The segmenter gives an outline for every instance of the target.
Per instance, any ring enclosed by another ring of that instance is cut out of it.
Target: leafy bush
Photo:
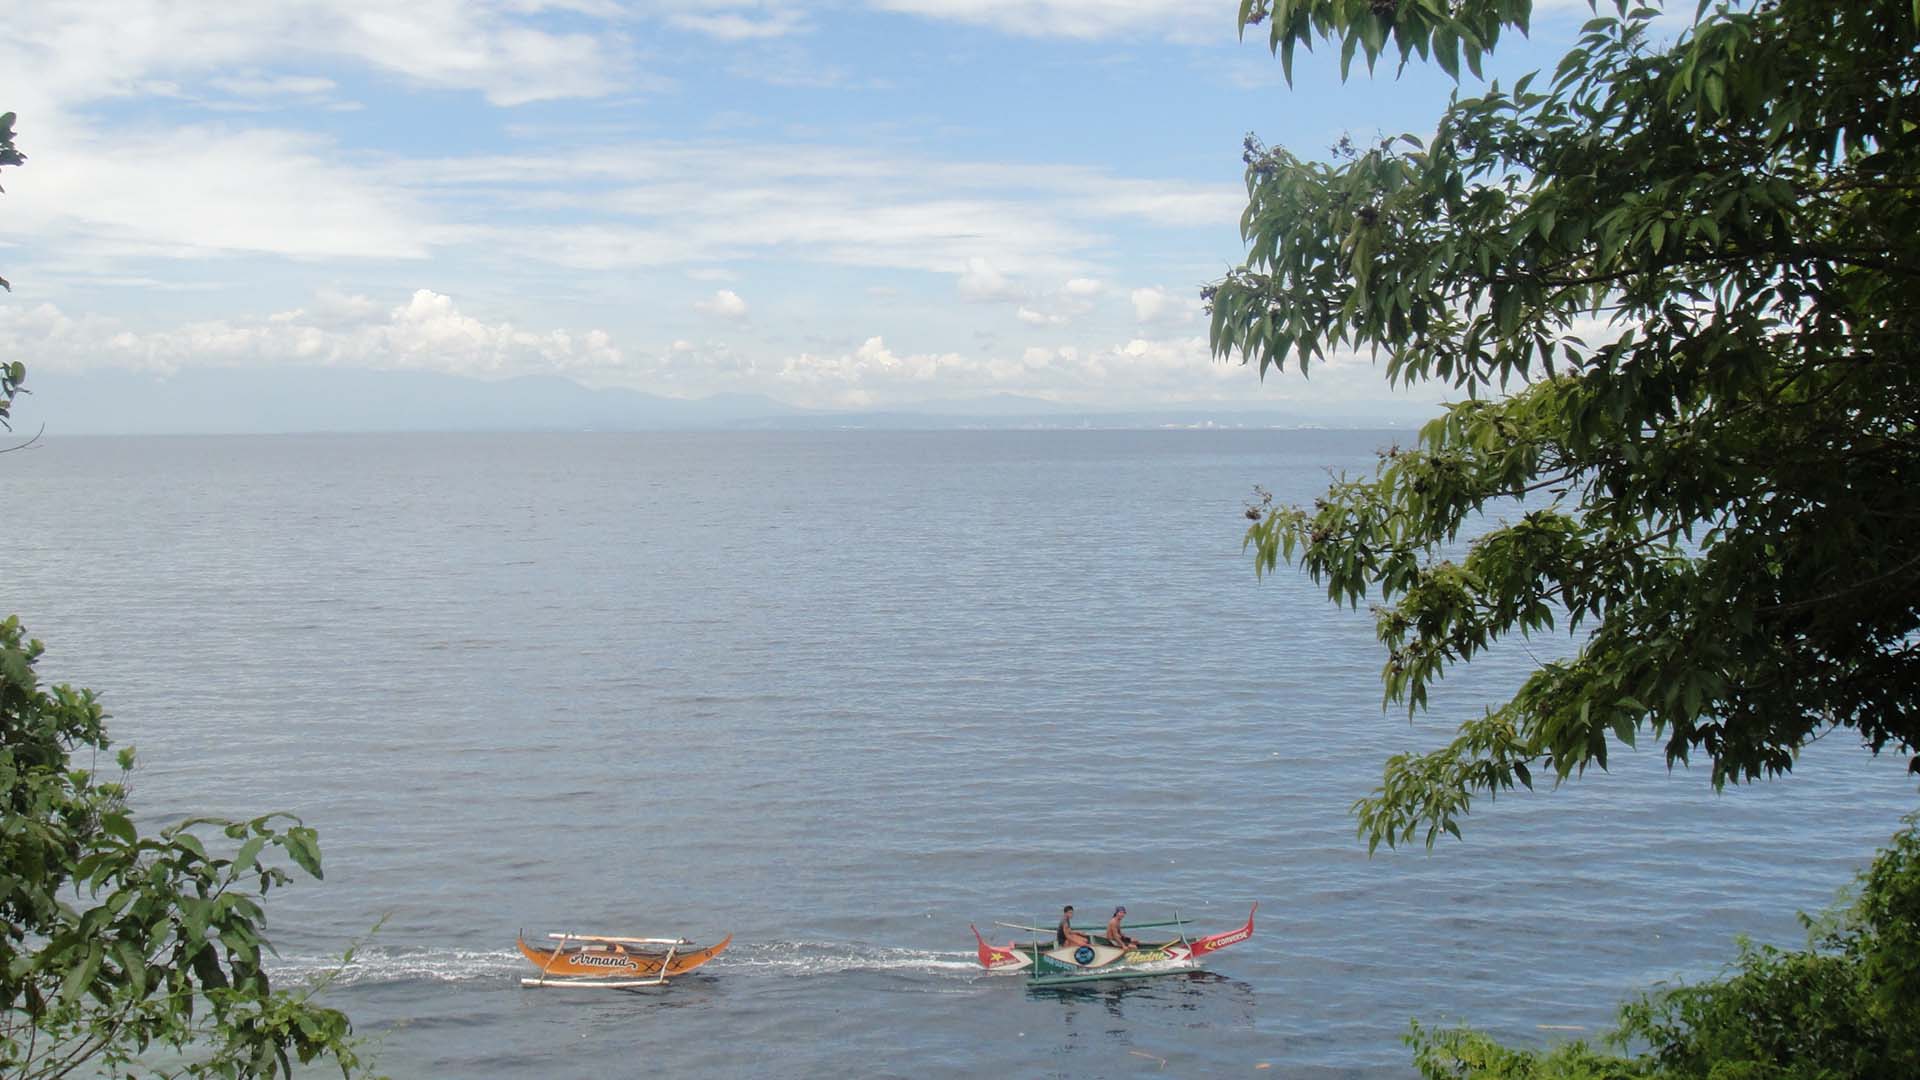
[[[1432,1080],[1907,1080],[1920,1075],[1920,888],[1920,815],[1915,815],[1861,877],[1854,902],[1822,922],[1803,918],[1811,930],[1808,949],[1791,951],[1742,943],[1732,971],[1722,979],[1646,995],[1621,1009],[1621,1026],[1604,1041],[1627,1056],[1599,1052],[1580,1041],[1542,1051],[1506,1047],[1483,1033],[1462,1029],[1435,1031],[1416,1024],[1409,1038],[1420,1073]]]
[[[293,1061],[334,1060],[346,1075],[359,1068],[346,1015],[311,1001],[312,991],[273,990],[262,960],[269,951],[260,898],[292,877],[262,857],[277,852],[317,879],[322,873],[315,831],[282,814],[238,822],[197,818],[146,836],[133,823],[124,782],[102,779],[76,762],[76,753],[108,750],[104,713],[92,691],[40,686],[33,668],[44,647],[27,639],[16,616],[0,622],[0,921],[0,1072],[9,1077],[50,1078],[75,1072],[104,1076],[272,1077],[291,1073]],[[133,762],[130,750],[116,755],[122,778]]]

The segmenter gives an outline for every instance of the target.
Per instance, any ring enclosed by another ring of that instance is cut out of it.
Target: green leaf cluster
[[[1321,162],[1247,140],[1246,261],[1207,290],[1214,351],[1269,372],[1370,351],[1395,385],[1438,379],[1463,395],[1406,447],[1386,451],[1371,478],[1343,479],[1310,507],[1264,506],[1246,541],[1263,573],[1285,560],[1303,567],[1339,603],[1375,603],[1387,700],[1420,709],[1434,680],[1506,636],[1572,634],[1581,647],[1570,659],[1541,664],[1512,699],[1463,725],[1451,746],[1389,761],[1381,787],[1355,809],[1370,844],[1453,834],[1474,799],[1607,765],[1609,747],[1652,735],[1671,765],[1704,759],[1716,786],[1787,772],[1808,740],[1846,727],[1873,753],[1920,751],[1920,12],[1909,0],[1785,0],[1698,8],[1693,25],[1664,47],[1654,45],[1655,9],[1604,3],[1556,70],[1451,100],[1430,139],[1401,136]],[[1527,0],[1245,0],[1241,28],[1268,22],[1276,53],[1329,37],[1349,54],[1477,65],[1504,29],[1528,30]],[[1476,532],[1518,499],[1517,519]]]
[[[20,390],[25,377],[25,366],[16,360],[10,363],[0,363],[0,428],[10,429],[9,419],[13,400]],[[14,125],[17,114],[10,112],[0,113],[0,167],[23,165],[26,159],[15,145]],[[11,291],[11,285],[4,277],[0,277],[0,290]]]
[[[278,851],[315,878],[322,872],[316,834],[294,818],[273,814],[241,822],[196,818],[147,836],[134,825],[123,779],[105,778],[82,766],[77,752],[109,749],[102,708],[91,691],[41,686],[33,669],[43,650],[11,616],[0,622],[0,907],[0,1073],[9,1077],[122,1076],[268,1077],[290,1075],[295,1063],[331,1059],[347,1075],[360,1068],[347,1016],[311,1000],[315,988],[274,990],[263,962],[272,950],[264,934],[263,897],[292,878],[268,854]],[[116,756],[122,778],[133,762],[130,750]]]
[[[1622,1008],[1619,1027],[1602,1041],[1616,1053],[1576,1042],[1545,1050],[1508,1047],[1483,1033],[1466,1029],[1431,1030],[1416,1024],[1409,1038],[1420,1073],[1431,1080],[1903,1080],[1920,1074],[1920,896],[1920,839],[1912,818],[1861,878],[1853,904],[1822,923],[1802,917],[1814,934],[1806,950],[1784,950],[1741,943],[1738,960],[1723,978],[1646,995]]]
[[[1505,27],[1527,33],[1532,0],[1241,0],[1240,29],[1263,23],[1269,27],[1271,46],[1290,82],[1296,46],[1311,48],[1317,39],[1332,38],[1340,42],[1342,78],[1348,77],[1355,54],[1362,55],[1370,73],[1381,56],[1394,51],[1402,68],[1416,56],[1436,63],[1457,79],[1462,61],[1475,76],[1481,75],[1483,58],[1493,49]]]

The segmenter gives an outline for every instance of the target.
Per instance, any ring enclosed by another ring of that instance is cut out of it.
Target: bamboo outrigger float
[[[980,964],[991,971],[1027,970],[1029,987],[1046,987],[1125,978],[1141,978],[1201,970],[1201,958],[1252,937],[1257,902],[1242,927],[1198,938],[1189,938],[1185,931],[1187,921],[1176,916],[1173,921],[1124,924],[1123,929],[1178,927],[1179,936],[1159,944],[1142,943],[1132,948],[1120,946],[1104,937],[1104,927],[1075,927],[1089,936],[1089,945],[1055,945],[1052,928],[1005,923],[996,924],[1048,936],[1030,943],[1013,942],[1003,947],[990,945],[974,927]]]
[[[665,985],[669,978],[687,974],[723,952],[731,942],[730,934],[711,947],[693,950],[688,939],[645,938],[566,933],[545,935],[559,943],[549,948],[527,943],[523,934],[516,937],[519,951],[541,971],[538,976],[521,978],[522,986],[541,988],[579,988],[630,989]]]

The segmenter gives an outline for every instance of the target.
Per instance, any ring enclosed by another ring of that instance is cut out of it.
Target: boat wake
[[[972,953],[961,951],[936,951],[882,946],[860,943],[797,941],[749,943],[735,946],[724,958],[726,969],[779,976],[799,977],[869,972],[912,974],[982,973]],[[717,960],[714,968],[723,966]]]
[[[736,944],[705,968],[707,974],[791,978],[863,973],[948,976],[985,974],[971,952],[935,951],[846,942],[779,941]],[[363,947],[334,979],[332,986],[361,988],[426,981],[439,983],[488,982],[517,985],[517,978],[533,971],[525,959],[512,949],[486,950],[373,944]],[[284,955],[269,965],[269,973],[278,985],[301,985],[320,979],[341,966],[339,956]]]
[[[339,956],[284,956],[269,963],[269,975],[280,984],[302,984],[323,978],[335,969],[341,969],[331,984],[337,987],[362,987],[425,981],[443,983],[498,980],[522,974],[528,963],[514,950],[476,950],[451,948],[369,945],[356,952],[351,962],[342,969]]]

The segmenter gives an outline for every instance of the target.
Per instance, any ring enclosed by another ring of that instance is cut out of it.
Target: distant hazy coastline
[[[1316,408],[1177,401],[1145,409],[1099,410],[1010,395],[843,411],[799,409],[765,396],[737,394],[684,400],[625,389],[593,389],[561,377],[541,376],[488,381],[438,373],[289,367],[271,370],[191,369],[164,376],[121,371],[33,375],[15,411],[15,432],[30,435],[43,427],[49,436],[119,434],[259,434],[320,432],[497,431],[1108,429],[1197,428],[1261,429],[1414,427],[1433,412],[1431,405],[1366,403]]]

